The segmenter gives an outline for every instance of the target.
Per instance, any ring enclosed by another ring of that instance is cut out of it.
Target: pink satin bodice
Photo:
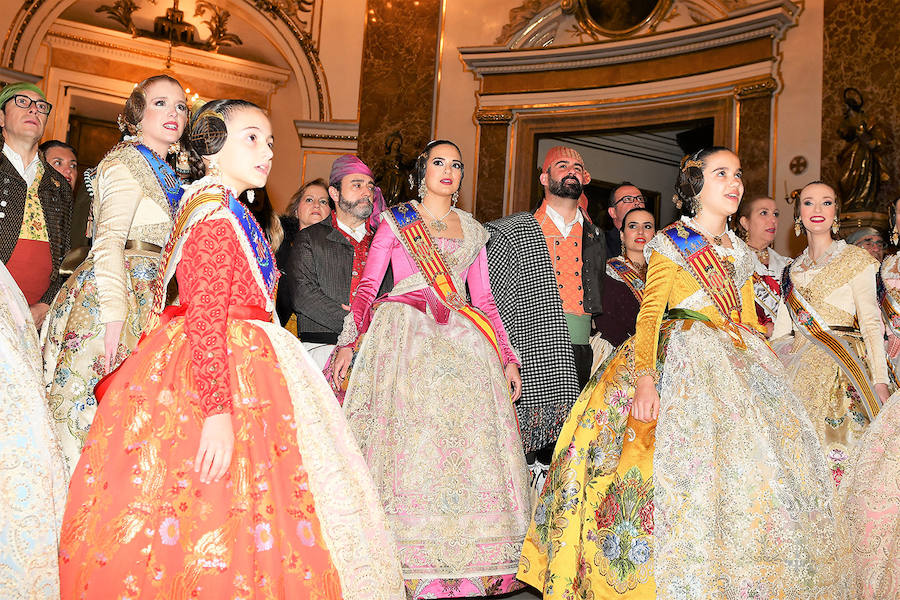
[[[365,269],[356,291],[356,296],[351,306],[351,311],[359,333],[364,333],[368,327],[376,295],[389,264],[392,269],[395,286],[419,271],[415,261],[395,235],[388,224],[383,222],[374,236]],[[490,321],[498,340],[503,364],[514,363],[519,364],[499,315],[490,286],[485,248],[482,247],[473,262],[460,273],[460,279],[466,282],[473,306],[481,310]],[[439,324],[447,324],[451,310],[440,302],[431,288],[425,288],[400,295],[381,297],[379,301],[401,302],[427,314],[428,309]],[[435,242],[440,248],[442,240],[435,238]]]

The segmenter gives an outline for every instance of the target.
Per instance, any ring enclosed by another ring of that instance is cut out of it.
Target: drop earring
[[[255,191],[252,189],[248,189],[246,192],[246,196],[248,204],[253,204],[255,199]]]
[[[838,235],[840,231],[840,221],[838,216],[836,215],[834,220],[831,226],[831,230],[834,235]]]
[[[795,237],[799,237],[801,235],[802,229],[802,225],[800,217],[799,216],[795,218],[794,225],[794,229]]]
[[[427,187],[423,178],[419,183],[418,188],[418,196],[420,200],[425,198],[424,197],[426,196],[427,192]]]
[[[207,169],[206,175],[218,181],[221,177],[221,171],[219,167],[216,159],[212,159],[209,163]]]
[[[459,197],[459,192],[457,189],[451,196],[451,200],[453,208],[457,205]]]

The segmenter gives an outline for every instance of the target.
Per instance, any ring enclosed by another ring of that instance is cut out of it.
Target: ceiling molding
[[[505,46],[469,47],[459,49],[460,56],[466,66],[479,77],[486,75],[577,69],[634,62],[686,54],[762,38],[772,38],[773,47],[783,37],[785,30],[794,24],[799,7],[789,0],[772,0],[734,13],[731,17],[715,22],[628,39],[571,46],[549,47],[534,49],[511,49]]]
[[[94,56],[102,56],[113,60],[157,68],[160,60],[166,60],[169,50],[169,43],[148,38],[135,38],[126,33],[72,21],[58,20],[51,26],[44,41],[53,49],[62,48]],[[211,69],[216,72],[216,80],[233,85],[246,87],[269,94],[289,80],[291,72],[287,69],[225,55],[217,55],[204,51],[183,46],[172,47],[171,61],[188,76],[209,78]]]

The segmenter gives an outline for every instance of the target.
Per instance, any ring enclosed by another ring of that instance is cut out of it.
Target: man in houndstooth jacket
[[[547,152],[539,179],[544,187],[544,199],[536,211],[519,213],[485,224],[491,235],[487,248],[491,285],[500,314],[511,341],[521,357],[522,396],[516,405],[526,456],[533,475],[533,485],[540,490],[560,430],[581,390],[588,380],[593,357],[589,342],[592,316],[601,312],[602,278],[606,261],[605,241],[600,230],[589,220],[583,187],[591,178],[578,151],[558,145]]]

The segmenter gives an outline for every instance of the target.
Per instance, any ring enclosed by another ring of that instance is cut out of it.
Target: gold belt
[[[124,248],[127,250],[134,250],[158,253],[162,253],[162,246],[139,240],[127,240]]]

